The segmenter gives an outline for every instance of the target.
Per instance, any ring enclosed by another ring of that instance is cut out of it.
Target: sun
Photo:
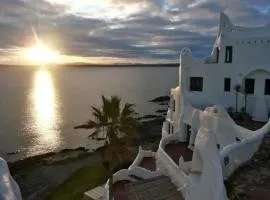
[[[55,51],[46,46],[43,42],[39,40],[36,44],[35,46],[28,48],[25,50],[25,54],[28,59],[36,64],[43,65],[50,64],[48,63],[53,63],[59,61],[60,55],[58,51]]]

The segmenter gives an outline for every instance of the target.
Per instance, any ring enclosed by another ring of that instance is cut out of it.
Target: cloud
[[[217,32],[219,20],[219,13],[222,9],[231,17],[233,22],[242,25],[261,25],[269,22],[270,8],[270,3],[266,0],[230,0],[221,2],[217,0],[143,0],[139,1],[135,0],[93,0],[89,1],[81,0],[74,1],[66,0],[0,0],[0,60],[14,54],[21,49],[31,46],[35,42],[32,31],[33,26],[40,37],[48,46],[59,50],[64,55],[71,58],[79,58],[97,60],[101,59],[116,62],[117,60],[126,62],[130,61],[177,62],[182,48],[187,46],[191,48],[194,54],[198,56],[206,56],[210,51]]]

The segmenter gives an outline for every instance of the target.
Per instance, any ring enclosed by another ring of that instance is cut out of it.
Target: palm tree
[[[134,109],[134,104],[127,103],[121,108],[121,98],[112,95],[110,99],[102,96],[102,104],[101,108],[93,107],[92,105],[93,119],[88,120],[87,124],[84,124],[74,127],[76,129],[89,129],[93,130],[88,138],[101,141],[100,140],[104,141],[105,146],[101,148],[101,155],[103,160],[103,164],[108,173],[111,178],[110,179],[112,182],[112,171],[115,166],[120,163],[124,161],[124,156],[128,156],[127,153],[131,152],[130,146],[138,132],[139,123],[136,117],[137,114]]]
[[[234,88],[236,92],[236,105],[235,103],[236,114],[238,111],[238,94],[240,90],[241,86],[239,85],[235,85]]]

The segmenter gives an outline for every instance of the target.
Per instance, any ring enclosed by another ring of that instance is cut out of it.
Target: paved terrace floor
[[[270,153],[269,155],[270,149],[270,132],[264,138],[262,143],[259,149],[255,154],[251,161],[247,163],[234,172],[234,173],[230,179],[230,184],[236,188],[240,186],[242,189],[239,199],[244,200],[270,200]]]
[[[149,170],[152,171],[156,171],[156,161],[154,157],[144,157],[142,161],[139,165],[139,166]]]
[[[128,197],[127,194],[125,186],[126,184],[131,183],[131,182],[127,180],[122,180],[124,181],[119,181],[113,184],[113,195],[115,200],[127,200]]]
[[[182,156],[185,162],[193,160],[192,159],[193,151],[186,146],[188,146],[187,143],[181,142],[178,142],[174,143],[170,143],[165,146],[165,151],[174,161],[178,166],[180,156]]]
[[[160,177],[155,177],[155,178],[132,183],[128,181],[120,181],[114,184],[114,199],[117,200],[184,200],[182,196],[181,192],[177,191],[177,189],[175,186],[168,177],[164,176],[158,176]]]
[[[155,178],[146,180],[141,182],[137,182],[126,184],[126,189],[128,197],[128,200],[183,200],[181,192],[177,191],[177,189],[175,186],[168,177],[164,176],[160,176]]]

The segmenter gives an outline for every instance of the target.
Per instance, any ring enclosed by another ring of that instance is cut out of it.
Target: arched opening
[[[241,89],[240,94],[241,92],[240,103],[242,113],[244,111],[250,114],[254,119],[256,118],[265,119],[266,121],[266,115],[268,116],[270,105],[270,72],[269,72],[265,70],[255,70],[245,75],[242,80]],[[258,113],[260,112],[261,114]]]

